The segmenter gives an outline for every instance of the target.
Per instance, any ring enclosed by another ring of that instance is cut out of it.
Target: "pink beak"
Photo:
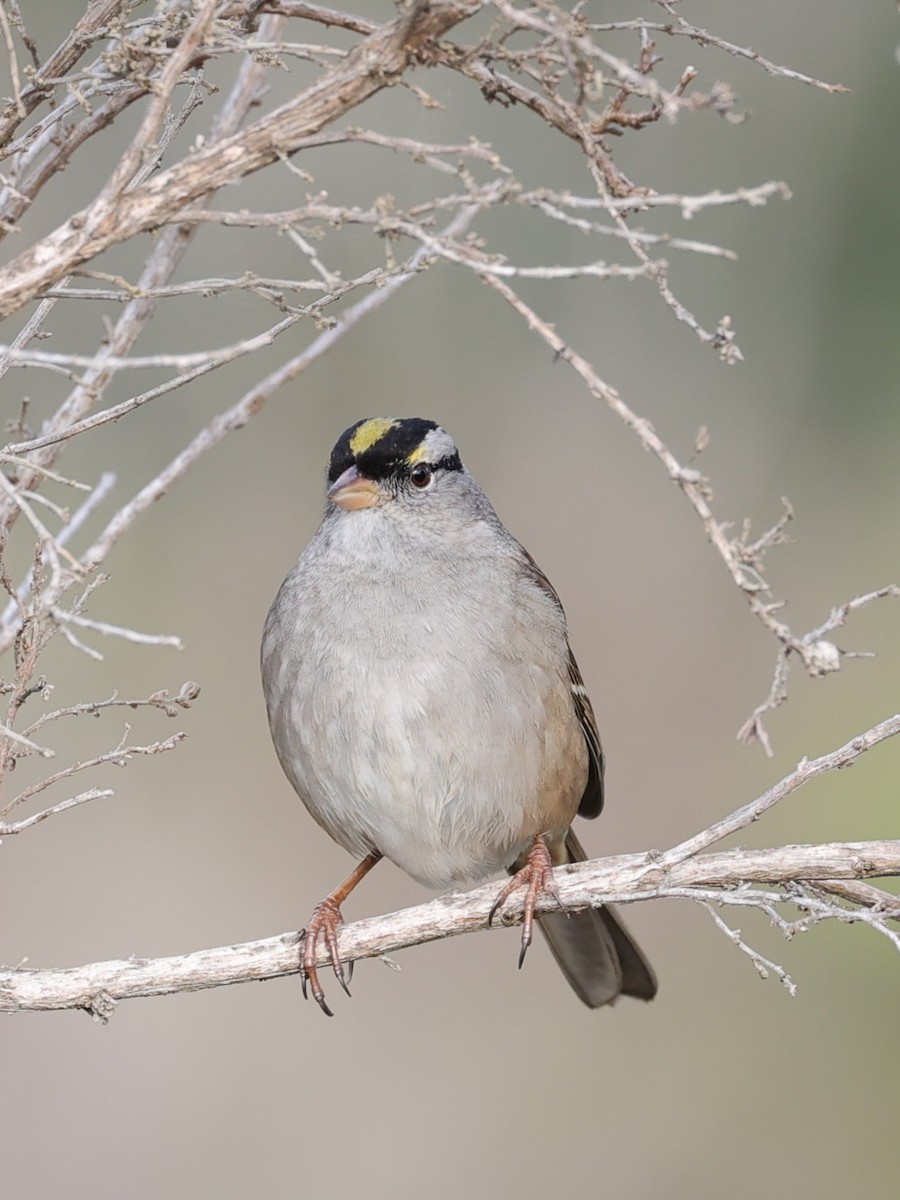
[[[370,480],[361,475],[355,465],[346,469],[328,489],[326,497],[343,509],[349,511],[373,507],[383,501],[384,494],[375,481]]]

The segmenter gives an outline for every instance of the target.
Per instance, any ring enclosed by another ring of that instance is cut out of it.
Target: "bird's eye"
[[[433,480],[433,473],[431,468],[427,463],[419,462],[412,467],[410,473],[410,480],[414,487],[420,490],[425,490],[430,486]]]

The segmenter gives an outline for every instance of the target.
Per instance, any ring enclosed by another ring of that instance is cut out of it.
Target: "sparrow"
[[[507,871],[512,876],[498,892],[488,924],[513,894],[524,893],[520,967],[538,923],[563,974],[580,999],[591,1008],[611,1004],[622,994],[650,1001],[658,989],[653,971],[612,907],[569,914],[561,909],[552,869],[587,857],[571,826],[576,815],[595,819],[603,806],[604,759],[594,714],[568,640],[566,618],[558,595],[529,553],[507,530],[463,462],[451,436],[434,421],[420,418],[368,418],[343,432],[331,453],[324,518],[267,612],[261,651],[263,689],[274,746],[286,776],[317,824],[360,862],[347,879],[316,906],[303,934],[301,976],[324,1013],[331,1015],[315,962],[321,938],[338,982],[348,991],[348,975],[337,948],[343,901],[375,864],[385,857],[422,885],[443,892]],[[551,896],[561,911],[534,913],[539,899]]]

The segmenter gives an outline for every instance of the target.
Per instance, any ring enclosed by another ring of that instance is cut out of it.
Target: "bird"
[[[349,993],[348,974],[337,949],[343,901],[377,862],[386,858],[423,886],[443,893],[508,871],[488,918],[489,925],[512,895],[524,892],[520,968],[538,923],[563,974],[579,998],[592,1009],[613,1003],[621,994],[650,1001],[658,988],[653,970],[611,906],[566,914],[553,881],[553,867],[587,859],[571,824],[576,815],[595,819],[603,805],[604,758],[595,717],[569,642],[566,619],[558,594],[525,548],[509,533],[462,459],[450,433],[431,419],[378,417],[359,420],[338,437],[329,461],[325,512],[318,529],[279,589],[265,621],[261,650],[263,690],[275,752],[292,786],[316,822],[360,863],[342,884],[316,905],[302,933],[300,977],[324,1013],[332,1015],[316,965],[320,941],[339,984]],[[539,899],[554,898],[560,910],[534,914]]]

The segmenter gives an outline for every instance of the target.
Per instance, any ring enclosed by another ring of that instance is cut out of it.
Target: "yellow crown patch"
[[[364,422],[353,434],[350,440],[350,449],[354,456],[358,456],[363,453],[384,437],[390,429],[394,427],[397,423],[395,419],[383,418],[374,418]]]

